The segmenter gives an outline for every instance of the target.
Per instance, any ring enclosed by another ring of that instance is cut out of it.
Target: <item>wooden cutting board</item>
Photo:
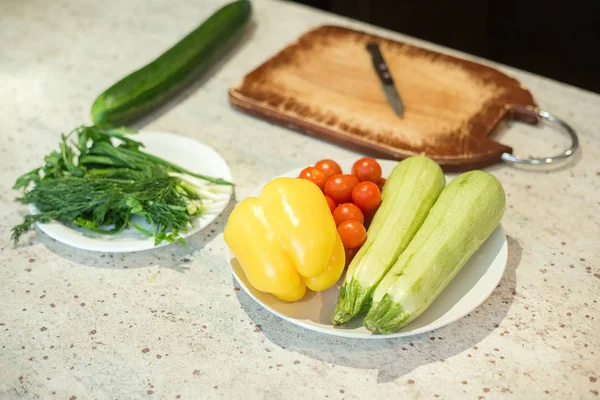
[[[434,159],[447,170],[462,170],[482,167],[499,161],[503,152],[512,153],[511,148],[493,141],[488,136],[510,112],[512,118],[537,123],[536,106],[531,94],[514,79],[490,67],[399,42],[337,26],[323,26],[309,31],[249,74],[229,92],[230,101],[235,107],[266,120],[378,157],[401,159],[417,154],[424,154]],[[403,118],[398,117],[388,103],[365,46],[370,41],[378,42],[405,106]]]

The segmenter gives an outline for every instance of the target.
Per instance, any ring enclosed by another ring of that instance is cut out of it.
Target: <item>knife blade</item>
[[[402,99],[395,86],[393,79],[377,43],[372,42],[367,44],[367,49],[371,55],[373,65],[380,80],[387,99],[392,108],[398,116],[402,117],[404,108]]]

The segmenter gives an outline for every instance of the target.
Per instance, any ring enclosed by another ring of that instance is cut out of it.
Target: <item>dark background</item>
[[[544,1],[513,0],[497,1],[473,0],[450,0],[444,1],[414,0],[292,0],[298,2],[346,16],[505,64],[600,93],[600,0]]]

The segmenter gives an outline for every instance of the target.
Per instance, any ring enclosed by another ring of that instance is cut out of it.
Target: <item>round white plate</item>
[[[193,139],[171,133],[157,132],[140,132],[132,137],[144,144],[144,151],[162,158],[193,172],[232,181],[230,169],[225,161],[214,149]],[[59,222],[53,222],[45,224],[38,224],[39,228],[49,236],[58,241],[77,248],[93,251],[112,252],[129,252],[146,250],[164,246],[170,243],[165,241],[156,246],[154,244],[154,239],[146,236],[134,229],[126,229],[121,233],[113,235],[106,235],[90,232],[78,227],[65,225]],[[231,190],[227,193],[219,194],[216,203],[202,215],[194,220],[194,227],[181,236],[186,238],[202,230],[215,220],[226,207],[231,197]],[[193,177],[185,176],[186,180],[201,182]],[[37,209],[30,205],[30,213],[36,213]],[[138,221],[143,225],[143,221]]]
[[[503,275],[507,261],[507,241],[503,230],[500,225],[478,250],[428,309],[419,317],[396,333],[390,334],[373,334],[362,325],[362,318],[358,318],[341,327],[335,326],[330,322],[334,311],[343,277],[333,287],[321,292],[308,292],[302,300],[292,303],[282,301],[269,294],[258,291],[250,285],[242,269],[229,248],[227,248],[227,255],[234,277],[245,292],[268,311],[296,325],[315,331],[327,334],[346,337],[378,339],[409,336],[431,331],[451,323],[468,314],[485,301],[496,287]],[[387,177],[397,163],[389,160],[378,160],[382,167],[384,176]],[[280,176],[297,177],[302,167]],[[262,186],[251,192],[250,197],[257,197]],[[350,171],[351,165],[341,165],[345,173]],[[447,176],[447,182],[454,176]]]

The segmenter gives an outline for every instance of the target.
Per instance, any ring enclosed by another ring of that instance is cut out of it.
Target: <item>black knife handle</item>
[[[373,64],[376,71],[382,83],[387,84],[394,84],[393,80],[377,43],[367,43],[367,49],[371,55]]]

